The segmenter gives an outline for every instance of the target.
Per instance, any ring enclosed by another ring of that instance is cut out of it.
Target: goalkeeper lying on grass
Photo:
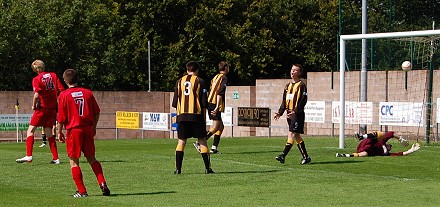
[[[336,153],[336,157],[354,157],[377,156],[401,156],[410,154],[420,149],[419,143],[414,143],[410,149],[406,151],[395,153],[390,153],[392,145],[386,143],[389,139],[394,138],[398,139],[400,143],[404,146],[408,146],[408,141],[400,137],[395,136],[393,131],[385,132],[378,131],[362,135],[355,133],[355,137],[360,140],[360,142],[357,148],[357,153],[348,154]]]

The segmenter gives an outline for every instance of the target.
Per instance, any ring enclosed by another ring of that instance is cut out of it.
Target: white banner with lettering
[[[232,118],[233,116],[233,108],[231,107],[225,107],[225,110],[221,115],[224,126],[233,126]],[[206,117],[206,125],[212,125],[212,120],[210,120],[208,116],[208,112],[207,110]]]
[[[305,113],[305,122],[324,123],[325,123],[325,101],[307,101],[307,103],[304,109]]]
[[[423,102],[379,102],[379,124],[382,125],[407,126],[423,126]]]
[[[143,130],[152,130],[165,131],[169,131],[169,113],[159,113],[143,112],[142,127]]]
[[[19,115],[13,114],[1,114],[0,117],[0,131],[12,131],[16,130],[16,124],[17,122],[19,126],[19,130],[27,130],[29,125],[32,114],[17,114]],[[18,121],[17,119],[18,117]]]
[[[373,120],[373,103],[371,102],[358,102],[346,101],[345,104],[345,123],[348,124],[368,124],[368,125],[372,124]],[[332,104],[332,123],[340,123],[341,114],[340,107],[341,109],[340,103],[339,101],[333,101]]]

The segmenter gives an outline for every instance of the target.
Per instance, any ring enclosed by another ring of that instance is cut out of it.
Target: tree
[[[288,78],[291,64],[300,63],[309,71],[330,71],[336,67],[337,54],[338,8],[339,0],[320,1],[316,0],[288,1],[256,0],[154,0],[147,1],[95,0],[50,1],[30,0],[20,1],[0,0],[0,29],[0,70],[3,74],[0,78],[0,90],[31,90],[30,81],[34,75],[30,68],[30,63],[37,58],[45,61],[47,68],[61,75],[66,68],[76,68],[82,77],[82,84],[96,90],[148,90],[148,42],[151,42],[151,89],[159,91],[172,91],[176,80],[185,72],[184,66],[187,61],[198,61],[202,66],[202,77],[208,81],[217,73],[218,61],[225,60],[231,64],[231,71],[228,76],[230,85],[254,85],[257,78]],[[420,0],[415,2],[407,0],[389,1],[369,0],[369,33],[380,32],[430,29],[433,20],[439,22],[439,0]],[[342,29],[343,34],[361,33],[361,0],[341,1],[343,6]],[[383,56],[390,55],[386,48],[376,48],[377,55]]]

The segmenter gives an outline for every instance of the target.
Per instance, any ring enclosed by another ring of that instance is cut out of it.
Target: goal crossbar
[[[345,143],[345,61],[346,63],[345,56],[346,49],[345,46],[346,40],[374,39],[383,38],[391,38],[412,37],[429,36],[436,35],[440,35],[440,30],[422,30],[420,31],[393,32],[385,33],[359,34],[343,35],[340,36],[340,60],[339,64],[340,72],[340,108],[341,112],[339,130],[339,148],[343,150]]]

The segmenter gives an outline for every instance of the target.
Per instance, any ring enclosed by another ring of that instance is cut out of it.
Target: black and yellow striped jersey
[[[204,112],[207,107],[207,91],[204,87],[204,80],[195,75],[185,75],[177,81],[176,85],[173,99],[172,106],[177,109],[177,122],[182,121],[205,122]]]
[[[208,98],[209,107],[213,109],[217,106],[217,97],[219,94],[222,98],[222,102],[218,103],[219,109],[220,112],[224,112],[225,106],[225,95],[227,83],[227,77],[222,73],[218,73],[211,81],[210,89],[209,93]]]
[[[375,138],[380,140],[385,138],[385,134],[387,133],[380,131],[374,131],[376,132],[372,132],[372,133],[374,137]]]
[[[307,102],[307,89],[305,83],[300,80],[296,82],[291,82],[286,85],[284,89],[283,98],[283,100],[279,109],[278,112],[281,116],[283,114],[285,110],[293,111],[296,113],[305,111],[304,110],[305,106]]]

